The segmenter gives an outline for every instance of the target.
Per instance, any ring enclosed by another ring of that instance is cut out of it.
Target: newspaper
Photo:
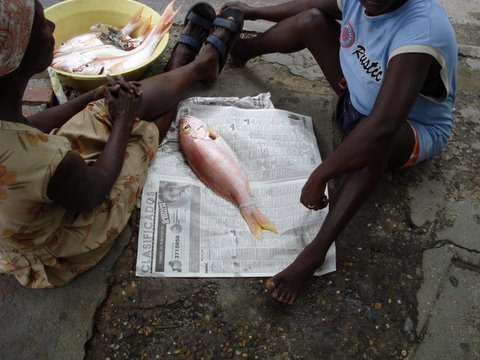
[[[148,277],[265,277],[274,275],[288,266],[317,233],[329,209],[310,211],[300,204],[299,200],[302,187],[313,170],[321,161],[311,118],[300,114],[274,109],[269,94],[261,94],[255,97],[239,98],[192,98],[180,104],[177,119],[160,146],[149,170],[148,177],[142,194],[136,275]],[[277,226],[278,234],[264,231],[262,240],[255,239],[236,206],[220,197],[206,186],[196,177],[180,150],[177,126],[179,117],[187,114],[200,118],[213,127],[234,150],[249,179],[253,203]],[[323,266],[316,271],[315,275],[321,275],[336,270],[335,257],[335,243],[330,248]]]

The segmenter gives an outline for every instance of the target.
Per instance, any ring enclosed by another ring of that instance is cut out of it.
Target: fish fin
[[[131,20],[130,18],[130,23],[134,23],[140,20],[141,19],[141,15],[143,11],[143,6],[139,6],[138,10],[133,14]]]
[[[216,140],[218,138],[218,134],[214,128],[207,124],[206,124],[208,132],[208,135],[211,140]]]
[[[168,32],[172,25],[176,15],[180,9],[180,7],[175,12],[172,7],[175,0],[170,3],[167,6],[164,10],[157,24],[153,28],[147,35],[144,40],[142,44],[143,45],[150,42],[153,37],[158,37],[160,40]]]
[[[162,14],[160,22],[164,22],[163,23],[161,27],[166,33],[173,23],[174,18],[181,8],[181,4],[179,7],[176,11],[173,9],[173,5],[176,1],[174,0],[167,5]]]
[[[152,23],[151,25],[152,16],[149,16],[144,22],[141,28],[140,28],[138,36],[135,39],[141,44],[143,43],[148,36],[150,32],[152,29]]]
[[[258,240],[262,240],[262,231],[265,230],[273,232],[279,234],[274,224],[262,213],[258,209],[254,204],[252,204],[244,207],[240,207],[240,211],[249,228],[252,233]]]
[[[135,12],[130,20],[121,30],[125,34],[129,35],[142,25],[142,20],[141,15],[143,11],[143,6],[140,6],[136,12]]]
[[[139,36],[136,38],[141,40],[139,41],[143,41],[145,39],[149,32],[151,27],[151,24],[152,16],[149,16],[145,21],[141,28]]]
[[[142,6],[141,5],[138,9],[133,15],[131,19],[131,21],[132,23],[140,20],[141,19],[141,15],[143,11],[144,7]]]

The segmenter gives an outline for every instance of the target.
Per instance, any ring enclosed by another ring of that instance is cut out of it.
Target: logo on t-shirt
[[[349,21],[347,19],[342,28],[342,30],[340,36],[340,43],[342,47],[347,48],[351,47],[354,44],[355,40],[355,32],[353,26]]]
[[[356,49],[351,53],[358,59],[360,64],[366,72],[366,73],[372,77],[375,81],[380,82],[382,81],[383,72],[381,64],[377,61],[373,61],[367,57],[366,52],[366,48],[361,45],[357,45]]]

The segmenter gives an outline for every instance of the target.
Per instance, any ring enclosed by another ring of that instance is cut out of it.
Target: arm
[[[80,155],[70,151],[60,163],[57,169],[50,180],[47,190],[47,194],[50,199],[71,210],[89,210],[100,204],[109,193],[119,174],[123,165],[126,147],[136,116],[142,93],[137,92],[133,84],[127,84],[122,81],[115,97],[109,89],[106,89],[105,97],[109,110],[113,125],[109,139],[97,160],[92,166],[88,166]]]
[[[262,7],[253,7],[240,2],[231,2],[224,5],[223,8],[230,6],[234,6],[240,8],[244,14],[246,20],[256,20],[261,19],[274,22],[278,22],[307,10],[315,8],[327,14],[334,19],[341,19],[341,13],[338,7],[336,0],[295,0],[289,2],[277,5]]]
[[[75,115],[85,108],[88,103],[103,98],[105,93],[105,86],[102,86],[97,89],[87,92],[71,100],[64,104],[52,107],[28,117],[29,122],[35,127],[46,133],[50,132],[54,129],[60,127]]]
[[[309,204],[316,204],[315,209],[324,208],[327,204],[326,198],[322,201],[327,182],[336,177],[368,166],[381,166],[385,168],[392,149],[391,149],[394,137],[406,119],[426,79],[434,59],[430,55],[415,53],[397,55],[390,60],[386,76],[382,85],[371,113],[359,123],[343,142],[312,174],[308,180],[302,192],[301,201],[304,205]]]

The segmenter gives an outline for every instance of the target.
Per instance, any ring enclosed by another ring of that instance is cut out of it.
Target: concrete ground
[[[12,277],[0,274],[0,359],[29,359],[279,359],[480,359],[480,119],[480,0],[442,0],[451,18],[459,41],[459,66],[457,101],[455,107],[453,136],[446,150],[440,155],[411,169],[386,174],[377,189],[337,241],[337,272],[313,280],[298,303],[290,307],[276,304],[264,290],[265,279],[152,279],[135,277],[137,216],[133,216],[131,222],[107,257],[95,268],[64,287],[52,290],[30,290],[21,288]],[[227,65],[214,87],[197,86],[187,95],[224,96],[243,96],[270,91],[276,107],[310,115],[315,121],[320,150],[325,155],[333,150],[330,121],[335,98],[309,54],[303,52],[295,55],[269,55],[249,63],[246,68],[240,69]],[[185,11],[195,2],[185,0],[166,53],[175,43]],[[259,32],[268,24],[246,23],[246,33]],[[166,60],[162,58],[149,70],[150,74],[159,71]],[[161,10],[167,1],[142,1]],[[251,4],[273,4],[279,1],[246,1]],[[45,7],[60,1],[41,0]]]

